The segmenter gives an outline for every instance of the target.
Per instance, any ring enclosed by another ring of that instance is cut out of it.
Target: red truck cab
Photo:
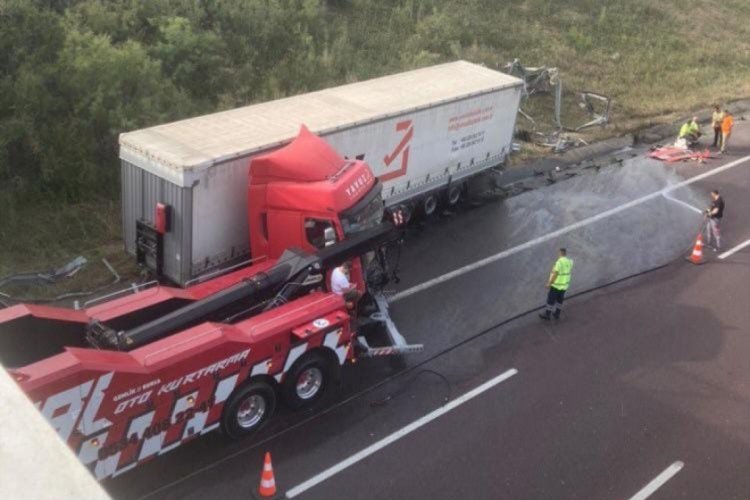
[[[314,252],[354,234],[377,226],[383,219],[384,206],[381,194],[382,186],[365,161],[344,159],[326,142],[302,126],[298,137],[287,146],[251,160],[248,202],[251,255],[255,260],[264,257],[276,260],[286,249],[295,247]],[[361,263],[355,260],[352,266],[352,280],[364,291]]]
[[[288,146],[251,160],[248,201],[251,250],[253,258],[264,256],[277,259],[286,249],[294,246],[313,252],[325,247],[325,229],[334,228],[336,240],[343,240],[348,234],[372,227],[381,222],[383,214],[383,203],[380,193],[381,188],[368,165],[364,161],[344,159],[323,140],[310,132],[303,126],[298,137]]]

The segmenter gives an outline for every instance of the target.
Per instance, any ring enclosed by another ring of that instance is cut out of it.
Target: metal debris
[[[536,131],[533,135],[540,138],[537,143],[545,147],[551,148],[556,153],[561,153],[575,147],[589,144],[581,138],[574,138],[559,129],[548,134],[544,134]]]
[[[56,270],[47,272],[20,273],[6,276],[0,280],[0,287],[13,283],[21,283],[29,285],[37,285],[48,286],[73,277],[88,261],[84,257],[80,256]],[[102,258],[102,262],[114,277],[112,281],[90,290],[68,292],[51,298],[38,298],[16,297],[0,291],[0,308],[9,306],[16,302],[45,303],[59,302],[63,300],[90,296],[107,288],[121,281],[121,277],[114,268],[106,259]]]
[[[587,91],[577,92],[581,100],[578,106],[589,114],[591,120],[576,127],[570,127],[563,125],[561,117],[562,95],[563,86],[558,68],[545,66],[535,67],[524,67],[517,58],[502,67],[505,72],[523,80],[524,84],[521,106],[518,113],[531,123],[532,127],[531,140],[558,153],[563,152],[571,148],[588,144],[583,139],[571,137],[563,132],[577,132],[595,126],[604,126],[609,123],[612,101],[610,97],[594,92]],[[554,131],[546,133],[537,130],[539,126],[538,122],[523,107],[525,102],[534,95],[554,93],[554,108],[553,121]]]
[[[516,57],[512,62],[505,65],[502,69],[507,73],[523,80],[524,84],[521,107],[530,96],[540,93],[548,93],[554,90],[555,96],[555,103],[554,122],[558,129],[563,129],[560,117],[560,109],[562,97],[562,83],[559,77],[559,70],[556,68],[548,68],[547,66],[535,67],[524,67]],[[519,113],[536,126],[536,121],[526,112],[520,107]]]
[[[62,280],[74,276],[88,261],[82,256],[78,256],[67,264],[55,270],[43,272],[35,272],[11,274],[0,279],[0,287],[4,286],[10,283],[23,283],[35,285],[45,285],[54,284]]]
[[[610,97],[600,94],[592,92],[580,92],[581,100],[579,106],[587,111],[592,118],[592,120],[576,128],[575,131],[579,131],[594,126],[606,126],[609,122],[609,117],[612,101]]]

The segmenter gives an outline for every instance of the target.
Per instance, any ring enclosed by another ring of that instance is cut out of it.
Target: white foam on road
[[[635,495],[630,498],[630,500],[644,500],[648,498],[669,480],[674,476],[684,467],[684,463],[680,461],[677,461],[672,464],[649,483]]]
[[[513,247],[459,268],[397,293],[389,298],[389,302],[393,303],[493,263],[543,243],[560,237],[566,234],[617,214],[659,197],[665,197],[699,212],[700,210],[671,196],[671,193],[679,189],[736,167],[750,160],[750,156],[746,156],[722,166],[680,182],[600,213],[528,241],[520,245]]]
[[[483,393],[518,373],[516,369],[511,369],[491,379],[477,387],[406,426],[353,455],[286,492],[286,498],[293,498],[357,463],[387,446],[413,432],[439,417]]]

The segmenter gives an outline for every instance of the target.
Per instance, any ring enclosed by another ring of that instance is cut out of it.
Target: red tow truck
[[[98,479],[117,476],[196,437],[219,428],[234,439],[254,433],[271,417],[279,399],[294,410],[315,404],[340,376],[341,365],[358,357],[421,351],[422,345],[408,345],[391,320],[381,290],[391,274],[384,248],[398,239],[398,229],[385,218],[380,184],[364,161],[342,159],[325,141],[303,129],[297,139],[282,149],[251,160],[249,219],[253,254],[266,256],[250,265],[219,276],[204,278],[186,288],[156,285],[79,309],[23,304],[0,310],[0,361],[63,439]],[[351,280],[356,286],[359,299],[345,298],[330,291],[330,271],[342,262],[352,262]],[[365,327],[379,334],[380,343],[365,340]]]

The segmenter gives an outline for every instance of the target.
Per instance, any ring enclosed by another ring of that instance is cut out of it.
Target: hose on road
[[[418,379],[421,374],[433,374],[443,381],[447,389],[447,394],[441,399],[445,403],[451,400],[453,386],[445,375],[435,370],[427,369],[426,368],[420,370],[412,377],[403,383],[399,389],[379,400],[370,402],[370,406],[373,407],[384,406],[392,400],[405,393],[414,381]]]
[[[281,436],[299,428],[314,420],[334,411],[339,408],[411,373],[417,374],[406,382],[408,387],[413,380],[422,372],[430,372],[438,376],[446,382],[450,388],[449,396],[453,386],[443,374],[423,367],[435,360],[506,325],[544,308],[544,306],[537,306],[509,317],[433,354],[427,358],[413,365],[396,372],[372,385],[351,394],[345,398],[277,432],[271,434],[226,458],[241,454],[265,444]],[[647,274],[667,267],[684,259],[680,256],[667,263],[652,267],[627,276],[574,293],[567,297],[568,300],[588,294]],[[383,406],[406,390],[405,388],[374,402],[370,406]]]

